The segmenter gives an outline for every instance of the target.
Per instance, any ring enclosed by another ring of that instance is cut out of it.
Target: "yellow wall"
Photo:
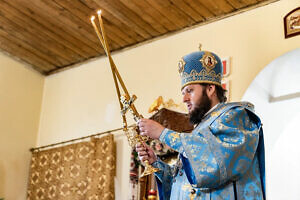
[[[232,57],[231,77],[231,100],[236,101],[240,100],[243,94],[256,75],[269,63],[279,56],[300,46],[300,36],[284,40],[283,18],[288,12],[299,6],[299,0],[281,0],[281,1],[215,22],[186,31],[128,50],[112,55],[129,90],[138,96],[136,103],[138,110],[147,117],[146,111],[155,98],[162,94],[164,98],[173,98],[176,102],[181,102],[179,78],[177,71],[177,63],[181,56],[193,51],[197,51],[199,42],[203,44],[203,49],[214,51],[222,57]],[[121,127],[121,119],[110,69],[107,59],[101,58],[78,67],[46,78],[38,144],[44,145],[111,129]],[[129,162],[129,150],[125,137],[118,136],[118,161],[116,182],[117,200],[127,195]]]
[[[26,193],[30,155],[29,148],[36,145],[42,98],[42,94],[44,81],[44,77],[35,72],[22,64],[0,53],[0,137],[0,198],[4,197],[7,200],[25,200]]]

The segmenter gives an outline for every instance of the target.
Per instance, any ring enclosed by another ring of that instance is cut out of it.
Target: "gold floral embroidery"
[[[220,85],[222,77],[221,73],[216,73],[214,70],[208,71],[204,68],[199,72],[198,72],[194,69],[189,73],[188,73],[184,71],[182,72],[181,77],[184,85],[185,84],[192,82],[200,82],[215,83]],[[208,80],[207,77],[211,77],[211,80]]]
[[[173,131],[170,135],[172,142],[174,142],[178,139],[180,138],[178,133],[174,132]]]

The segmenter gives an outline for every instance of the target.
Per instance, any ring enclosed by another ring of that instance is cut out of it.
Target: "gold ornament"
[[[182,74],[184,70],[185,64],[186,64],[183,58],[181,58],[178,64],[178,70],[180,75],[182,75]]]

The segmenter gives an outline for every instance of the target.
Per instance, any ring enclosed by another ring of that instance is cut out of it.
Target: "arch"
[[[265,67],[256,77],[250,85],[243,96],[242,100],[252,102],[255,106],[256,113],[262,118],[265,141],[266,163],[266,174],[267,198],[272,200],[291,199],[299,199],[300,195],[299,189],[300,185],[299,181],[300,177],[300,128],[299,130],[300,118],[300,47],[277,58]]]

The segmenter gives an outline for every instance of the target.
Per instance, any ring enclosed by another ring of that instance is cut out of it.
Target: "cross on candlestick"
[[[129,100],[127,99],[125,95],[122,95],[120,99],[121,102],[123,106],[123,110],[122,108],[121,113],[123,115],[125,115],[128,110],[132,113],[133,116],[135,121],[138,122],[138,120],[142,118],[142,116],[137,116],[133,111],[131,107],[131,106],[133,103],[137,98],[134,94]]]

